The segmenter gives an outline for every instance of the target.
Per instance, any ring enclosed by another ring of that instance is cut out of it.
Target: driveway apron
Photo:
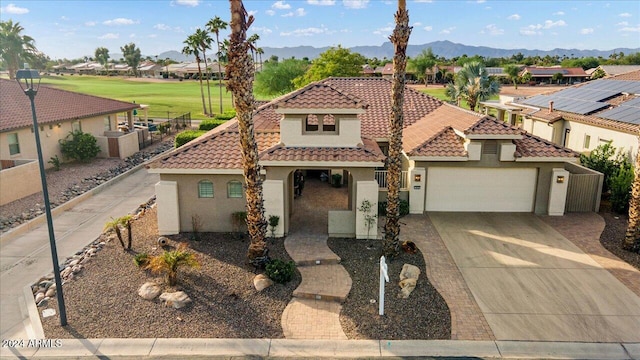
[[[493,332],[497,340],[566,341],[591,342],[640,342],[640,298],[591,257],[533,214],[491,213],[429,213],[430,218],[455,261]]]

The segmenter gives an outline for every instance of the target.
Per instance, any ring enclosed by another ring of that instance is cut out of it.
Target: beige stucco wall
[[[303,129],[304,117],[296,115],[287,115],[280,123],[280,133],[281,141],[287,146],[322,146],[353,147],[362,142],[361,136],[360,123],[359,119],[342,115],[335,115],[337,133],[304,133]]]
[[[6,169],[0,170],[0,206],[29,195],[42,191],[42,187],[38,163],[35,159],[20,165]]]
[[[416,161],[416,168],[426,168],[427,180],[430,167],[481,167],[494,168],[498,167],[505,168],[534,168],[538,169],[537,182],[535,194],[534,212],[537,214],[547,214],[549,202],[549,195],[552,177],[553,168],[564,168],[564,162],[558,162],[544,163],[536,162],[532,163],[526,162],[504,161],[499,161],[500,153],[498,150],[498,154],[482,154],[480,161],[443,162],[432,162]],[[430,185],[426,183],[427,188]]]
[[[570,129],[569,141],[566,146],[578,152],[585,152],[593,150],[604,141],[608,141],[613,140],[612,145],[616,148],[623,148],[626,153],[631,153],[634,157],[637,152],[638,146],[638,141],[637,134],[632,134],[615,131],[576,122],[565,122],[564,127]],[[585,136],[590,135],[590,143],[588,147],[585,147]]]
[[[227,198],[227,182],[235,180],[243,182],[243,175],[186,175],[162,174],[160,176],[161,181],[173,181],[177,182],[179,213],[180,211],[180,232],[188,232],[192,231],[192,215],[198,215],[202,226],[200,230],[206,232],[230,232],[234,230],[232,224],[232,213],[246,210],[244,194],[242,198]],[[214,193],[214,198],[198,198],[198,182],[202,180],[208,180],[213,183]]]
[[[129,133],[118,138],[119,144],[119,150],[120,158],[123,159],[132,155],[139,151],[138,135],[136,131]]]

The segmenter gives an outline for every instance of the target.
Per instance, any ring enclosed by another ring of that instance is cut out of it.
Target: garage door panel
[[[512,169],[490,168],[436,168],[431,167],[427,172],[427,198],[426,211],[458,211],[467,212],[476,211],[499,212],[532,212],[537,178],[537,169],[532,168]]]

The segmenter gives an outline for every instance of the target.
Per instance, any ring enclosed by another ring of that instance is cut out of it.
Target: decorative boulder
[[[417,279],[408,278],[403,280],[399,282],[399,284],[401,288],[401,293],[397,296],[400,298],[404,298],[404,299],[408,298],[411,293],[415,288],[417,281]]]
[[[258,292],[259,292],[270,286],[274,284],[274,283],[269,277],[264,274],[259,274],[254,277],[253,282],[254,286]]]
[[[176,309],[179,309],[185,306],[192,301],[187,294],[182,291],[170,293],[162,293],[160,296],[160,300],[164,301],[166,306],[172,306]]]
[[[414,279],[418,279],[421,272],[421,271],[417,266],[409,264],[404,264],[402,270],[400,274],[400,280],[404,280],[409,278]]]
[[[146,300],[152,300],[156,298],[161,292],[161,289],[159,285],[153,282],[147,282],[142,285],[138,291],[138,295],[145,299]]]

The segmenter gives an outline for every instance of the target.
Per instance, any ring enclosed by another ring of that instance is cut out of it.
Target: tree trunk
[[[205,50],[203,44],[203,55],[205,64],[206,76],[207,93],[208,97],[209,113],[211,117],[213,115],[211,103],[210,86],[209,78],[210,76],[210,69],[209,69]]]
[[[399,220],[399,199],[400,179],[402,167],[402,141],[403,119],[403,108],[406,68],[406,50],[411,30],[409,26],[409,18],[405,0],[398,0],[398,12],[395,14],[396,26],[390,38],[395,50],[393,59],[394,71],[391,97],[392,107],[389,128],[389,146],[387,180],[388,188],[387,209],[383,250],[384,254],[388,257],[397,256],[399,251],[399,235],[400,231]]]
[[[119,226],[116,225],[114,229],[115,229],[116,234],[123,249],[125,249],[125,245],[123,240],[122,237],[121,231],[119,227]]]
[[[216,33],[216,41],[218,45],[217,59],[218,73],[219,91],[220,111],[221,115],[223,112],[223,105],[222,100],[223,102],[222,95],[222,79],[220,61],[220,49],[219,36],[217,32]]]
[[[203,109],[203,111],[204,115],[208,115],[207,109],[206,106],[204,93],[202,79],[202,74],[201,70],[200,63],[201,62],[197,61],[199,77],[199,79],[201,94]]]
[[[636,162],[634,172],[634,180],[632,184],[631,195],[629,206],[628,221],[628,226],[623,244],[623,248],[630,251],[637,250],[638,244],[640,244],[640,229],[639,231],[640,223],[640,153],[636,155]]]
[[[128,236],[128,241],[127,248],[129,251],[132,247],[132,225],[131,220],[128,220],[126,226],[127,226]]]
[[[253,21],[253,15],[246,19],[247,13],[241,0],[230,0],[231,20],[230,24],[231,30],[229,56],[227,70],[227,87],[235,97],[235,105],[239,128],[244,176],[246,187],[247,226],[250,239],[250,243],[247,256],[250,261],[261,255],[262,256],[266,247],[265,237],[267,228],[267,222],[265,218],[257,145],[255,141],[252,114],[255,102],[253,96],[254,64],[248,53],[249,45],[246,39],[246,32]]]

